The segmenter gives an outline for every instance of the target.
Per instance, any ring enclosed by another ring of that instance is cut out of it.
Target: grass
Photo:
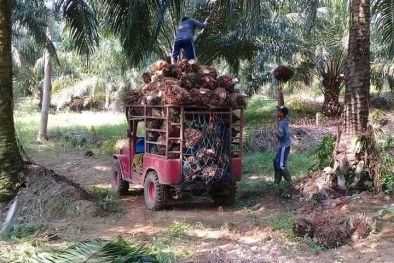
[[[192,228],[192,226],[184,221],[174,220],[168,228],[167,230],[167,234],[174,237],[181,237],[186,235],[186,232]]]
[[[289,212],[284,212],[286,213],[281,213],[277,215],[271,217],[265,220],[267,224],[267,225],[280,232],[284,233],[288,236],[290,237],[294,237],[294,235],[292,229],[293,224],[294,220],[294,216],[293,214]]]
[[[260,127],[265,127],[274,125],[276,121],[276,111],[277,101],[272,99],[267,99],[261,96],[257,95],[251,98],[248,102],[247,108],[244,114],[245,127],[251,127],[249,126]],[[312,101],[306,101],[296,96],[286,97],[286,105],[289,109],[289,117],[291,120],[304,119],[315,119],[316,113],[320,112],[320,105]],[[321,118],[325,119],[323,116]]]
[[[15,115],[15,125],[18,138],[25,152],[35,158],[45,158],[49,156],[58,155],[75,148],[79,150],[89,149],[99,156],[107,156],[111,154],[116,150],[115,146],[118,139],[125,137],[125,132],[127,128],[127,123],[123,114],[116,114],[109,112],[85,112],[79,113],[67,112],[49,115],[48,124],[48,135],[51,139],[43,144],[35,142],[38,130],[40,117],[37,107],[30,101],[24,101],[17,104]]]
[[[251,207],[257,204],[266,194],[270,193],[271,189],[269,184],[273,182],[274,177],[273,164],[273,160],[276,153],[272,150],[262,153],[251,153],[244,156],[242,166],[243,173],[241,181],[237,183],[238,195],[235,206],[238,207]],[[307,173],[309,168],[314,164],[314,160],[309,152],[303,152],[305,153],[290,154],[288,160],[288,167],[293,179],[301,178],[303,176]]]
[[[325,248],[315,243],[312,238],[307,235],[306,235],[302,238],[303,240],[312,250],[314,254],[317,254],[324,250],[325,250]]]
[[[244,115],[245,127],[252,126],[266,126],[275,122],[276,114],[276,110],[277,102],[274,100],[267,100],[260,96],[254,96],[249,100],[246,111],[245,110]]]
[[[148,247],[151,252],[156,256],[159,261],[165,263],[174,262],[178,259],[187,257],[191,255],[193,251],[193,245],[196,241],[194,237],[188,235],[188,231],[192,229],[194,226],[184,221],[174,220],[170,225],[163,233],[163,235],[159,236],[153,237]]]
[[[92,187],[87,191],[90,193],[94,196],[99,200],[97,204],[100,208],[106,211],[108,211],[112,213],[117,213],[121,212],[119,197],[118,195],[109,189],[100,188],[96,187]]]

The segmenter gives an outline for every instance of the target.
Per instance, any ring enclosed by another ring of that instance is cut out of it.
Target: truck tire
[[[118,162],[116,159],[116,163],[113,164],[111,170],[110,174],[111,178],[111,183],[112,191],[120,195],[126,195],[128,192],[129,186],[129,182],[123,180],[122,173]]]
[[[166,190],[165,185],[160,184],[159,181],[156,171],[149,171],[146,176],[145,178],[144,185],[144,195],[145,203],[148,209],[151,210],[156,210],[154,211],[160,210],[165,206],[166,196]]]
[[[236,193],[236,185],[235,183],[226,190],[228,190],[228,194],[222,195],[224,194],[215,194],[215,192],[213,192],[212,197],[213,200],[216,205],[225,206],[229,206],[234,204],[235,203]]]

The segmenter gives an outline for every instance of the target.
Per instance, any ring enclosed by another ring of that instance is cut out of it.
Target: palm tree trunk
[[[349,48],[347,72],[347,86],[345,96],[346,109],[345,112],[345,132],[351,135],[359,135],[367,130],[368,125],[369,107],[370,78],[371,80],[370,68],[370,0],[350,0],[350,10],[351,14],[350,21],[349,44]]]
[[[45,53],[44,77],[43,93],[41,113],[39,128],[39,132],[37,136],[37,141],[44,141],[48,140],[47,133],[48,120],[50,101],[50,96],[52,85],[52,60],[51,56],[47,50]],[[52,41],[53,27],[53,19],[50,15],[48,19],[47,37]]]
[[[12,78],[11,42],[11,1],[7,0],[0,0],[0,95],[1,93],[0,100],[0,202],[7,200],[13,195],[15,188],[15,184],[22,164],[20,154],[17,146],[13,115],[13,101]]]
[[[373,179],[373,172],[367,170],[370,165],[371,157],[367,154],[371,152],[368,148],[374,144],[369,142],[373,141],[372,134],[368,126],[369,106],[370,74],[370,0],[350,0],[350,21],[349,42],[345,99],[344,126],[335,150],[335,168],[338,172],[338,181],[346,180],[348,186],[354,184],[356,171],[362,171],[361,180],[357,179],[359,183],[358,187],[362,187],[363,180],[368,179],[367,175]]]

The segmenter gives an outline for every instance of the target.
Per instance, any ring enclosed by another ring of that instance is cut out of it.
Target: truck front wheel
[[[113,164],[110,175],[111,177],[111,181],[112,191],[120,195],[126,195],[128,192],[129,186],[129,182],[123,180],[122,173],[118,162],[116,159],[116,163]]]
[[[165,186],[159,183],[159,180],[156,171],[149,171],[146,176],[144,184],[144,195],[145,203],[148,209],[153,210],[161,210],[165,205],[165,199],[166,195],[165,190]]]

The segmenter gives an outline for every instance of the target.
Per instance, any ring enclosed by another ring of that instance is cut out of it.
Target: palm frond
[[[384,46],[384,50],[386,53],[386,55],[390,55],[390,57],[393,57],[394,51],[394,44],[393,40],[394,36],[394,0],[374,0],[372,3],[372,13],[375,15],[372,21],[372,25],[376,32],[377,41],[380,45]]]
[[[15,42],[17,38],[26,37],[32,37],[37,44],[42,50],[46,49],[55,60],[55,62],[59,63],[55,47],[52,41],[48,38],[46,30],[47,30],[47,21],[49,16],[53,15],[51,11],[44,5],[43,1],[14,1],[12,18],[13,22],[13,41]]]
[[[86,240],[59,252],[47,253],[42,253],[37,255],[31,259],[31,263],[85,263],[89,262],[102,263],[121,263],[138,262],[155,263],[159,261],[146,254],[146,251],[137,246],[131,246],[120,237],[112,241],[106,241],[99,239]]]
[[[80,54],[84,54],[88,57],[92,53],[99,42],[99,35],[98,31],[99,27],[98,20],[97,20],[92,8],[83,0],[59,0],[56,4],[55,9],[58,13],[60,11],[62,15],[66,22],[66,28],[68,28],[70,34],[76,45],[77,51]]]

